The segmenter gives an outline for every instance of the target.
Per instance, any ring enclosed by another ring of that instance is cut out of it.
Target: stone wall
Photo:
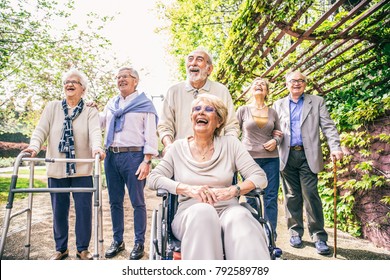
[[[373,169],[371,175],[378,175],[386,177],[386,183],[384,187],[377,188],[364,192],[360,191],[355,193],[355,203],[354,212],[358,218],[362,225],[362,237],[371,241],[377,246],[390,250],[390,206],[380,201],[385,196],[390,196],[390,144],[378,139],[374,139],[371,143],[370,152],[372,153],[367,157],[363,157],[358,150],[347,149],[346,152],[352,155],[353,157],[348,167],[349,173],[346,177],[359,179],[363,176],[354,170],[355,165],[364,161],[372,161],[372,165]],[[390,116],[388,115],[383,118],[377,120],[366,128],[369,134],[376,136],[382,134],[390,135]]]

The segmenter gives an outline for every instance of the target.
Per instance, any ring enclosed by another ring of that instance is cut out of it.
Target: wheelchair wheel
[[[157,253],[159,261],[161,258],[162,260],[163,252],[163,224],[163,208],[161,204],[160,203],[157,213],[157,225],[156,229],[157,233],[157,249],[158,247]]]
[[[155,245],[155,240],[157,240],[157,214],[158,210],[156,209],[154,209],[152,214],[151,231],[150,239],[149,256],[149,260],[156,260],[157,258],[157,251]]]
[[[261,225],[263,225],[263,229],[266,235],[266,239],[271,259],[272,260],[281,259],[283,253],[281,249],[277,247],[276,248],[275,239],[275,233],[269,221],[266,221],[266,222]]]
[[[158,209],[154,209],[152,215],[151,231],[150,244],[150,248],[149,259],[152,260],[160,260],[162,259],[163,241],[162,235],[163,237],[162,214],[163,208],[161,204],[160,204]]]
[[[271,224],[270,225],[269,221],[265,221],[267,222],[265,223],[263,228],[264,228],[265,233],[267,237],[267,243],[268,247],[272,246],[274,242],[273,239],[274,238]]]
[[[162,259],[166,260],[167,258],[168,237],[168,220],[167,213],[168,209],[162,205],[160,205],[159,212],[160,213],[159,217],[160,221],[158,229],[159,238],[158,240],[158,244],[160,251],[161,255],[160,255]]]

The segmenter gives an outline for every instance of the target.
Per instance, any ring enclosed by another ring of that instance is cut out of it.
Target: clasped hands
[[[237,191],[235,187],[231,186],[226,188],[211,188],[210,186],[206,185],[197,186],[197,185],[188,185],[185,187],[189,188],[183,194],[194,198],[201,202],[211,204],[209,205],[213,205],[216,203],[220,201],[225,201],[237,196],[236,195]]]

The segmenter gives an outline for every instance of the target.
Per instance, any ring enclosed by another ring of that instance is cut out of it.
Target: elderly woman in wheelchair
[[[231,136],[218,136],[223,128],[227,117],[227,109],[222,100],[212,95],[203,94],[193,101],[192,106],[191,118],[194,136],[175,141],[159,164],[151,173],[148,178],[148,186],[153,189],[165,189],[170,193],[178,195],[179,204],[171,226],[173,234],[181,241],[181,256],[182,260],[260,259],[271,259],[265,233],[261,225],[252,215],[250,211],[239,204],[238,197],[247,193],[256,188],[260,189],[266,187],[267,181],[264,171],[258,166],[238,139]],[[238,171],[246,180],[236,185],[232,185],[233,174]]]

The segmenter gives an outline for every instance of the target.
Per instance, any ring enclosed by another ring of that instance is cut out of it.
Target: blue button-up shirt
[[[296,103],[295,103],[291,97],[292,96],[289,96],[290,104],[289,102],[290,114],[290,125],[291,133],[290,146],[297,146],[295,145],[303,146],[300,123],[302,114],[304,99],[304,94],[301,95],[301,96]]]

